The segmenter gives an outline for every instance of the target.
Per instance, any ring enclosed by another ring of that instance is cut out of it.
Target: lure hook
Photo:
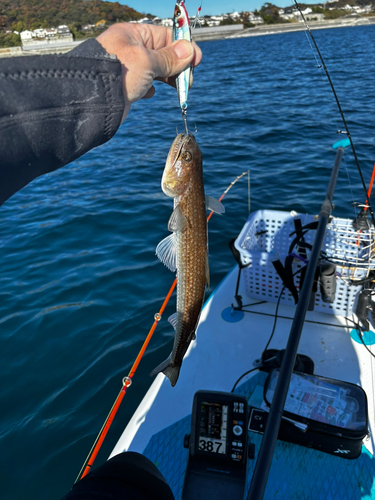
[[[187,122],[187,112],[186,108],[184,109],[182,109],[182,116],[184,121],[185,131],[186,134],[190,134],[189,133]]]

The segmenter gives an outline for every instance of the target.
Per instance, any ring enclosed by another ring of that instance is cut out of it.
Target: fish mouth
[[[186,143],[189,139],[194,138],[191,134],[181,133],[176,136],[176,137],[171,147],[166,161],[166,165],[170,168],[174,166],[179,156],[182,149]]]
[[[162,190],[167,196],[174,198],[183,194],[188,186],[189,172],[189,168],[184,167],[184,161],[182,157],[184,154],[184,148],[190,149],[190,141],[193,139],[195,143],[195,138],[189,134],[181,133],[180,132],[174,140],[170,149],[166,162],[161,184]],[[191,160],[191,155],[189,152],[188,156]]]
[[[177,160],[180,155],[181,151],[185,144],[192,140],[195,142],[195,137],[190,134],[181,133],[177,135],[177,136],[173,142],[168,154],[167,160],[164,165],[169,168],[174,167]]]

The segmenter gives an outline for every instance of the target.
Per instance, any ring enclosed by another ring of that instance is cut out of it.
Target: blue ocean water
[[[114,139],[60,170],[33,182],[0,207],[0,409],[0,469],[1,499],[8,500],[61,498],[70,488],[136,356],[174,277],[155,257],[155,246],[166,234],[172,203],[159,189],[164,163],[177,128],[183,130],[175,90],[158,83],[155,98],[136,103]],[[330,146],[343,136],[335,134],[343,126],[323,70],[319,69],[305,32],[200,43],[205,58],[194,74],[195,82],[189,96],[189,128],[197,127],[196,138],[203,152],[206,193],[217,198],[241,172],[251,169],[251,208],[292,209],[316,213],[320,208],[335,155]],[[374,137],[375,26],[315,31],[315,36],[331,76],[347,119],[367,185],[375,162]],[[213,217],[209,223],[211,292],[234,264],[227,242],[239,233],[248,213],[248,186],[246,176],[231,189],[224,200],[226,215]],[[166,318],[176,309],[172,298],[125,398],[96,463],[104,462],[151,382],[149,372],[170,353],[173,334]],[[335,196],[336,216],[353,216],[352,200],[364,202],[364,196],[351,152],[347,150]]]

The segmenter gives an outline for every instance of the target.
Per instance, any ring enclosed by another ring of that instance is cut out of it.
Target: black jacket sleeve
[[[69,163],[94,147],[106,142],[114,135],[120,125],[125,104],[122,90],[121,65],[115,56],[109,55],[94,38],[83,43],[67,54],[17,57],[0,59],[0,204],[35,178]]]

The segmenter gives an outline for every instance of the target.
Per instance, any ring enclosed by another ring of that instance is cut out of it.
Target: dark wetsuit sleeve
[[[0,204],[35,178],[69,163],[94,147],[106,142],[114,135],[120,125],[125,104],[122,90],[121,65],[115,56],[110,56],[94,38],[83,43],[67,54],[17,57],[0,59]]]

